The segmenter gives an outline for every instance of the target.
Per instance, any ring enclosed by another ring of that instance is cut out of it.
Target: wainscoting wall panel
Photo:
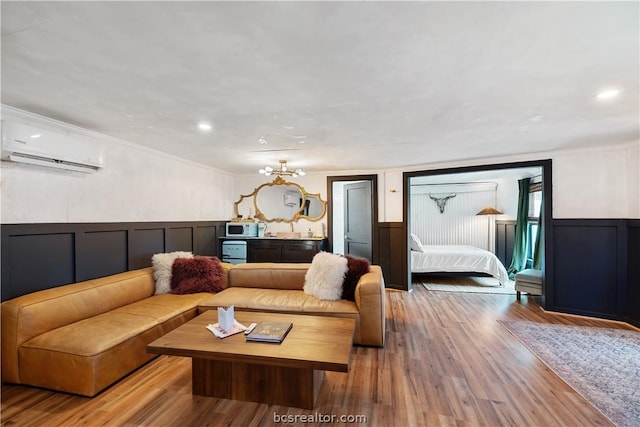
[[[378,224],[378,262],[382,269],[386,288],[405,289],[407,288],[405,277],[406,277],[407,263],[406,230],[404,223],[398,222],[386,222]]]
[[[509,268],[512,260],[515,240],[516,221],[508,220],[496,220],[496,250],[495,254],[505,267],[505,268]]]
[[[194,240],[193,231],[194,231],[192,227],[176,227],[167,229],[166,252],[170,252],[184,250],[183,248],[191,248],[192,251]]]
[[[43,224],[3,224],[1,236],[1,296],[3,301],[31,292],[150,266],[152,254],[179,250],[190,251],[197,255],[219,256],[218,237],[224,229],[224,221],[198,221],[191,222],[115,223],[65,223]]]
[[[225,231],[223,227],[214,225],[204,225],[200,226],[196,226],[194,231],[197,238],[194,244],[194,252],[200,255],[217,256],[218,252],[218,247],[217,243],[214,248],[209,242],[216,242],[219,235],[220,236],[224,236]],[[218,234],[219,231],[222,234]]]
[[[47,233],[39,230],[29,235],[5,235],[5,226],[2,226],[2,271],[1,294],[3,300],[42,289],[41,284],[46,282],[51,287],[73,282],[75,277],[75,244],[74,233],[67,232],[53,233]]]
[[[152,228],[144,229],[134,228],[130,233],[128,253],[129,255],[130,269],[136,269],[143,268],[149,265],[149,254],[160,253],[164,251],[165,232],[165,228]]]
[[[88,280],[99,277],[111,275],[128,269],[128,250],[127,245],[128,233],[125,228],[124,230],[120,230],[89,232],[80,233],[77,237],[78,242],[82,238],[82,244],[78,246],[84,249],[76,254],[80,258],[78,263],[77,280]]]
[[[591,220],[555,219],[553,223],[553,288],[545,291],[551,291],[553,304],[546,309],[556,311],[622,320],[625,316],[628,284],[627,278],[627,260],[628,256],[627,239],[628,228],[626,220]]]
[[[625,321],[640,327],[640,220],[628,220],[628,227],[627,243],[628,247],[627,282],[626,309]]]

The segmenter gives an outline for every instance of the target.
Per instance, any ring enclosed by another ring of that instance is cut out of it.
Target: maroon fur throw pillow
[[[171,287],[171,293],[176,294],[187,294],[201,292],[218,292],[223,289],[223,273],[220,261],[217,257],[196,256],[192,258],[179,258],[175,259],[172,266]]]
[[[348,269],[343,282],[343,288],[342,299],[353,301],[355,301],[355,290],[358,282],[361,276],[369,272],[370,263],[367,259],[363,258],[346,255]]]

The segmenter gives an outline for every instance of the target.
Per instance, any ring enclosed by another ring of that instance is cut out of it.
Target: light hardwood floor
[[[526,319],[544,322],[589,325],[606,324],[610,327],[624,328],[625,324],[545,313],[535,301],[524,296],[521,305],[510,295],[470,294],[427,291],[419,284],[412,293],[387,290],[387,341],[384,349],[354,347],[350,373],[328,372],[320,390],[316,410],[310,410],[195,396],[191,395],[190,359],[164,355],[147,364],[94,398],[87,398],[21,386],[2,385],[0,418],[3,425],[28,426],[122,425],[135,426],[250,426],[293,425],[274,421],[277,416],[322,414],[328,416],[364,415],[367,423],[351,424],[335,421],[333,425],[405,426],[503,426],[576,426],[611,425],[608,420],[553,373],[497,322],[498,319]],[[298,425],[331,425],[326,423],[294,423]]]

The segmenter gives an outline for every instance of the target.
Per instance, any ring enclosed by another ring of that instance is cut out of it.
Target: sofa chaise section
[[[1,308],[2,332],[2,382],[30,385],[87,396],[94,395],[156,356],[146,353],[147,344],[197,315],[197,304],[211,294],[203,293],[184,295],[154,295],[155,289],[152,268],[146,268],[28,294],[2,303]]]

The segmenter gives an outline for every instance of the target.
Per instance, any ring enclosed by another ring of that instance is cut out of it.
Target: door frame
[[[553,210],[552,179],[552,159],[546,159],[538,160],[518,162],[438,169],[407,172],[403,172],[403,203],[404,245],[407,256],[403,266],[402,276],[405,280],[405,290],[410,291],[412,285],[410,247],[409,243],[410,223],[409,197],[410,189],[410,178],[414,177],[447,174],[451,174],[495,170],[534,167],[542,167],[542,180],[544,200],[543,207],[544,241],[543,286],[543,294],[541,298],[543,308],[554,306],[553,297],[553,276],[554,269],[552,253],[553,243],[553,231],[552,214]]]
[[[372,254],[372,264],[379,264],[378,231],[378,187],[377,183],[378,179],[378,174],[373,174],[369,175],[353,175],[327,176],[327,217],[328,251],[333,252],[333,182],[356,181],[371,181],[372,192],[371,209],[372,207],[371,218]]]

